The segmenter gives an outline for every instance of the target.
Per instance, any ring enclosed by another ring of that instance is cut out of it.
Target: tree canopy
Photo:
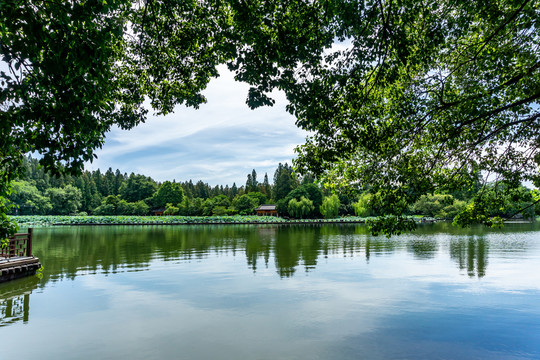
[[[205,101],[201,92],[217,73],[216,66],[225,63],[238,79],[251,85],[246,103],[251,107],[274,104],[268,94],[274,89],[284,90],[289,102],[288,110],[296,116],[298,126],[312,132],[306,144],[297,148],[296,171],[313,174],[331,186],[373,192],[379,212],[394,216],[381,221],[388,234],[411,226],[402,216],[408,205],[434,190],[451,192],[476,182],[479,176],[505,184],[500,189],[516,189],[524,180],[540,185],[539,164],[540,33],[539,28],[540,6],[536,0],[463,0],[349,0],[289,1],[89,0],[76,2],[4,0],[0,6],[0,53],[6,66],[0,69],[0,214],[5,214],[10,182],[20,176],[22,157],[29,152],[39,152],[43,166],[54,172],[76,171],[95,156],[93,151],[104,143],[104,135],[113,125],[128,129],[144,121],[148,110],[142,105],[146,98],[158,114],[169,113],[178,103],[196,107]],[[493,222],[485,213],[487,200],[482,191],[461,222]],[[7,218],[2,218],[3,233],[9,229]]]
[[[373,193],[375,211],[390,216],[372,225],[375,232],[395,233],[413,227],[414,223],[402,218],[408,207],[423,195],[436,191],[451,193],[459,189],[475,187],[480,174],[485,182],[501,183],[499,199],[526,181],[540,186],[539,162],[540,92],[540,4],[531,0],[459,1],[421,1],[367,0],[363,1],[324,1],[310,3],[318,22],[309,28],[314,36],[335,41],[332,49],[322,40],[309,59],[300,59],[292,66],[275,61],[278,71],[264,74],[261,80],[250,79],[261,91],[273,86],[284,90],[290,103],[288,109],[297,117],[297,125],[312,133],[306,144],[298,147],[295,165],[297,173],[313,173],[328,185]],[[458,220],[463,226],[475,221],[490,224],[499,221],[488,216],[495,198],[480,190],[475,200]],[[289,71],[294,71],[294,76],[288,77]]]
[[[540,114],[538,104],[540,96],[540,4],[534,1],[379,1],[349,2],[342,14],[337,13],[336,34],[345,47],[332,52],[315,68],[303,72],[296,87],[288,95],[299,126],[314,133],[305,145],[298,147],[297,167],[324,177],[328,184],[340,187],[353,187],[371,191],[378,198],[375,202],[377,212],[394,215],[393,219],[386,219],[378,229],[390,234],[412,226],[401,218],[408,205],[418,200],[421,195],[435,191],[452,192],[460,188],[473,187],[479,173],[487,180],[505,184],[505,189],[516,189],[524,180],[540,185],[539,176]],[[480,222],[491,224],[494,220],[487,216],[488,201],[481,190],[466,216],[459,218],[461,224]]]

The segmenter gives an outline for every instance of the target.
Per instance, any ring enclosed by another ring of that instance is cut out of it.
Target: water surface
[[[369,236],[364,226],[356,225],[265,225],[52,227],[35,229],[34,252],[45,266],[44,279],[28,278],[0,285],[0,330],[2,359],[323,359],[540,359],[540,224],[508,224],[502,231],[483,228],[461,229],[443,223],[423,226],[413,233],[391,238]]]

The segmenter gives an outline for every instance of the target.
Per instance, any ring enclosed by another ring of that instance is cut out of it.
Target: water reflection
[[[390,238],[369,236],[366,227],[358,225],[329,225],[279,226],[273,225],[257,226],[249,225],[227,226],[162,226],[140,227],[134,226],[41,228],[36,230],[35,252],[45,265],[44,282],[55,281],[63,278],[72,279],[79,275],[101,273],[108,274],[127,271],[149,271],[152,261],[179,261],[200,260],[219,254],[246,257],[247,267],[255,273],[259,267],[267,268],[273,264],[279,277],[291,277],[302,267],[307,273],[316,269],[319,259],[331,256],[364,257],[367,262],[374,256],[388,256],[396,252],[405,252],[412,255],[415,260],[428,260],[446,252],[455,262],[459,270],[467,271],[468,276],[480,278],[486,276],[490,246],[485,237],[486,228],[458,229],[447,224],[437,224],[422,227],[412,234]],[[537,224],[527,227],[510,227],[491,234],[518,233],[516,230],[528,231],[538,229]],[[509,244],[505,241],[496,243],[496,249],[502,249]],[[514,243],[510,246],[515,250],[517,246],[528,246]]]
[[[488,262],[488,253],[489,245],[485,238],[481,237],[473,238],[452,240],[450,244],[450,256],[457,263],[460,270],[466,270],[469,277],[474,277],[483,278],[486,274],[486,269]]]
[[[418,240],[412,240],[407,243],[407,248],[410,253],[414,254],[415,258],[420,259],[429,259],[434,258],[438,250],[438,241],[431,239],[420,239]]]
[[[20,322],[26,323],[29,321],[30,303],[30,294],[38,287],[38,279],[34,277],[10,282],[0,285],[0,327],[2,327]]]
[[[41,345],[44,353],[50,353],[56,339],[75,339],[71,350],[81,353],[84,346],[89,358],[141,357],[173,357],[181,350],[190,358],[223,358],[222,349],[235,349],[228,358],[249,358],[247,346],[268,358],[287,358],[289,353],[301,354],[297,358],[349,359],[362,354],[367,358],[442,358],[461,349],[468,338],[477,335],[481,355],[485,338],[501,339],[492,343],[514,344],[516,339],[526,339],[526,344],[538,344],[537,275],[531,276],[540,259],[539,224],[494,230],[482,228],[458,229],[445,224],[423,226],[414,233],[390,238],[370,236],[365,227],[356,225],[250,226],[162,226],[60,227],[35,229],[34,251],[45,267],[44,279],[28,278],[0,285],[0,328],[10,325],[2,335],[13,341],[43,328],[55,329],[45,334]],[[209,338],[224,346],[209,346],[202,341]],[[55,358],[70,358],[70,348]],[[415,353],[419,348],[431,350],[420,357]],[[379,354],[380,349],[387,350],[386,356]]]

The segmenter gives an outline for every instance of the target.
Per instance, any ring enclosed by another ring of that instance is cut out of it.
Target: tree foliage
[[[266,195],[260,192],[249,192],[251,193],[247,193],[246,195],[256,200],[256,207],[260,205],[266,204],[268,199],[267,199]]]
[[[516,216],[520,216],[524,218],[533,218],[537,213],[538,205],[540,198],[537,191],[530,191],[522,186],[514,187],[490,184],[476,194],[473,202],[467,205],[464,210],[453,219],[455,223],[461,225],[468,225],[472,223],[479,222],[487,223],[491,225],[500,225],[503,218],[512,218]]]
[[[166,208],[164,212],[165,215],[174,215],[178,214],[179,210],[179,208],[170,203],[167,203],[166,206]]]
[[[132,173],[127,180],[120,185],[118,193],[122,196],[122,198],[129,202],[135,202],[149,198],[154,194],[157,189],[157,185],[152,179],[147,177],[143,175],[136,175]]]
[[[152,198],[152,202],[155,207],[164,207],[168,204],[177,204],[181,202],[184,196],[182,187],[180,183],[165,181],[159,188]]]
[[[464,209],[466,205],[465,201],[456,200],[452,195],[436,194],[429,194],[423,195],[413,204],[413,211],[418,214],[424,215],[436,218],[448,219],[452,219],[460,212]]]
[[[49,198],[41,194],[41,192],[32,184],[26,181],[14,181],[12,184],[12,192],[9,199],[13,204],[16,204],[16,213],[23,215],[30,215],[34,214],[41,215],[46,214],[53,209]]]
[[[236,197],[233,201],[233,205],[240,215],[248,215],[253,214],[254,209],[258,206],[259,206],[259,202],[256,197],[248,196],[253,193],[248,193],[250,194],[246,194]]]
[[[229,198],[224,195],[219,195],[212,198],[206,199],[202,205],[202,215],[207,216],[213,215],[214,213],[214,209],[218,207],[221,207],[226,209],[230,207],[231,203],[229,199]]]
[[[323,216],[328,219],[331,218],[336,218],[338,215],[340,204],[339,197],[335,194],[333,194],[333,195],[329,197],[325,197],[322,204],[320,208],[320,211]]]
[[[365,217],[372,216],[376,214],[372,208],[372,204],[371,204],[373,197],[373,195],[368,193],[363,193],[359,198],[357,202],[353,203],[353,205],[354,211],[356,216]]]
[[[297,217],[289,211],[289,205],[291,200],[294,199],[298,201],[303,197],[311,201],[313,206],[309,209],[311,210],[303,217],[316,217],[320,216],[320,206],[322,205],[323,197],[322,192],[315,184],[309,183],[300,186],[290,191],[284,199],[278,201],[277,206],[278,213],[282,215],[289,215],[295,217]]]
[[[247,179],[245,187],[245,191],[248,193],[250,192],[254,192],[258,191],[259,184],[257,180],[257,174],[255,170],[256,169],[253,169],[251,174],[247,174]]]
[[[290,215],[296,218],[304,218],[308,217],[310,213],[315,209],[314,205],[312,201],[302,196],[299,201],[294,198],[288,202],[288,211]]]
[[[77,213],[81,205],[81,201],[82,197],[81,191],[75,187],[71,185],[67,185],[62,188],[53,188],[47,189],[45,194],[50,200],[52,206],[53,214],[56,215],[72,215]]]
[[[141,200],[136,202],[128,202],[118,196],[110,195],[103,199],[102,204],[92,210],[95,215],[147,215],[150,209],[150,208],[145,202]]]
[[[252,108],[275,103],[268,94],[275,88],[283,90],[289,101],[288,110],[297,117],[297,125],[311,133],[307,143],[297,148],[296,171],[312,174],[330,186],[372,192],[380,213],[392,215],[380,223],[393,230],[403,226],[406,209],[423,195],[437,191],[447,193],[473,187],[479,175],[516,190],[524,180],[540,185],[539,165],[540,31],[540,4],[536,1],[391,0],[247,1],[143,1],[119,0],[74,2],[5,0],[0,5],[0,54],[7,67],[0,70],[0,214],[7,214],[10,183],[22,173],[22,157],[29,152],[38,152],[46,169],[56,173],[81,170],[83,163],[93,159],[111,125],[128,129],[145,120],[145,98],[159,115],[171,112],[177,103],[197,107],[206,100],[201,93],[212,77],[218,76],[217,65],[226,63],[237,79],[250,85],[246,103]],[[287,165],[274,175],[274,201],[282,199],[298,185]],[[106,195],[113,195],[117,182],[110,175],[94,185],[107,187]],[[472,206],[480,213],[499,199],[478,198]],[[193,197],[208,198],[216,195],[197,183]],[[2,237],[8,232],[7,218],[2,217]],[[490,218],[473,217],[487,223]]]
[[[274,174],[274,186],[273,190],[272,197],[274,201],[278,201],[285,198],[290,192],[297,187],[297,182],[292,169],[286,162],[283,166],[280,162]]]
[[[0,54],[7,67],[0,68],[0,173],[0,214],[10,211],[5,200],[10,191],[9,183],[22,173],[22,158],[28,151],[41,154],[41,164],[54,173],[79,172],[84,162],[93,160],[95,150],[103,145],[105,133],[114,125],[127,130],[145,120],[147,111],[143,106],[144,98],[149,98],[154,109],[163,114],[172,111],[174,105],[183,103],[196,107],[206,99],[199,93],[217,73],[216,65],[224,60],[233,48],[222,37],[229,27],[230,16],[223,7],[208,3],[176,1],[164,2],[152,0],[143,2],[124,0],[66,2],[7,0],[0,3]],[[7,225],[2,224],[2,238],[8,232]]]
[[[394,215],[383,222],[389,230],[406,222],[402,217],[408,207],[422,195],[436,190],[449,192],[473,186],[479,173],[506,186],[517,188],[523,180],[539,182],[538,156],[540,117],[538,102],[540,95],[540,15],[538,2],[530,1],[405,1],[389,1],[351,3],[335,14],[337,33],[346,48],[329,53],[315,69],[305,70],[298,82],[303,85],[287,93],[299,126],[314,133],[305,145],[299,147],[296,165],[302,171],[310,171],[322,177],[327,183],[337,187],[353,187],[368,190],[376,196],[382,213]],[[490,205],[479,199],[474,206],[479,208]],[[474,220],[490,223],[488,217]]]

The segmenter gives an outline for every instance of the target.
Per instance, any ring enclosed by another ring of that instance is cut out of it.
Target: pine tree
[[[286,197],[288,193],[297,187],[297,182],[292,169],[286,162],[284,166],[280,163],[274,175],[274,184],[273,195],[272,197],[275,202]]]
[[[253,169],[252,172],[252,181],[250,190],[247,192],[258,191],[258,187],[257,174],[255,169]]]
[[[208,199],[210,196],[210,189],[208,184],[206,184],[201,180],[200,180],[196,183],[195,188],[195,192],[193,193],[197,194],[196,197],[199,197],[203,199]]]
[[[101,169],[98,169],[92,173],[92,177],[95,183],[96,187],[97,190],[102,197],[105,195],[103,194],[102,189],[103,177],[100,170]]]
[[[235,198],[238,193],[238,189],[235,182],[233,182],[233,184],[231,188],[231,194],[230,198]]]
[[[252,176],[253,175],[249,174],[247,176],[246,186],[245,184],[246,192],[249,192],[251,188],[252,184]]]
[[[271,186],[270,186],[267,173],[265,173],[265,174],[262,186],[261,187],[261,192],[263,193],[269,198],[272,196],[271,191]]]
[[[123,182],[126,180],[127,176],[121,174],[120,170],[118,168],[115,173],[115,177],[114,186],[113,190],[115,195],[119,194],[119,190]]]

